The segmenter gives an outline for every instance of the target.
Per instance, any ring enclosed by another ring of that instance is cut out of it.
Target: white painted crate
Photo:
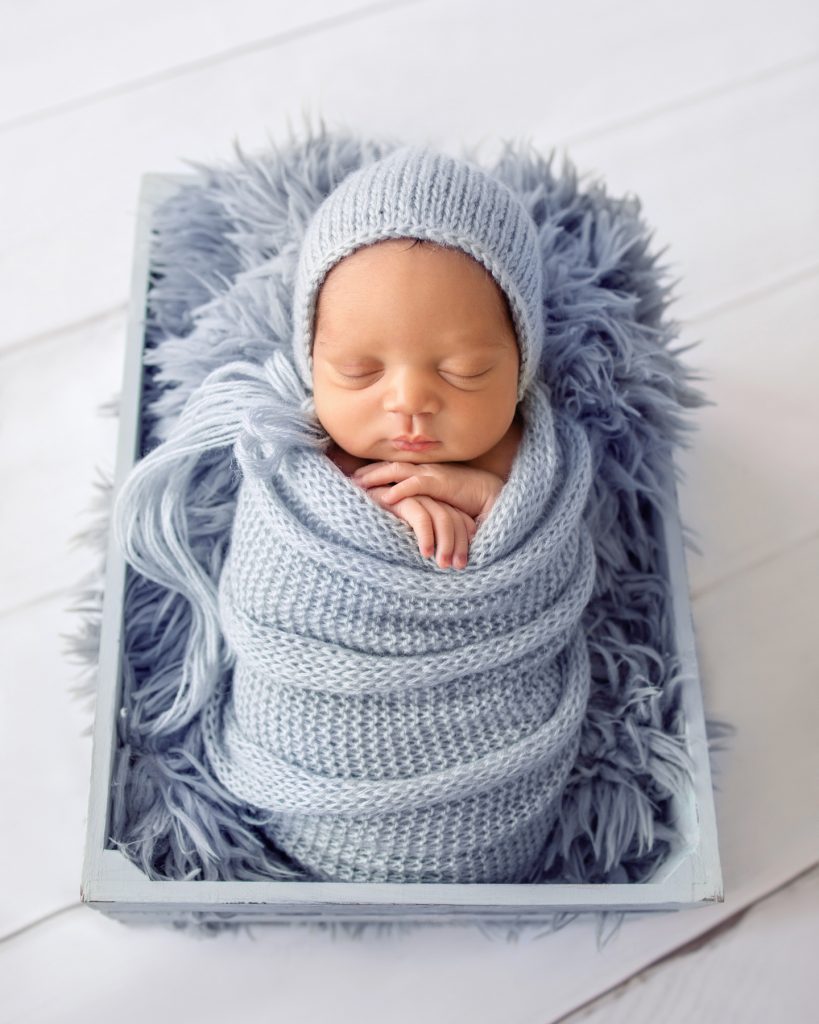
[[[690,790],[673,808],[681,838],[650,882],[626,884],[415,884],[294,882],[151,881],[118,851],[106,848],[113,756],[121,694],[122,612],[126,563],[110,537],[103,612],[87,838],[82,885],[82,901],[114,917],[133,920],[154,918],[241,921],[307,920],[538,920],[559,911],[619,910],[633,912],[671,910],[723,901],[722,884],[704,716],[690,609],[687,573],[679,518],[675,513],[662,523],[663,568],[672,585],[675,641],[687,679],[683,685],[682,700],[688,745],[696,768]],[[151,214],[158,203],[193,176],[145,174],[140,196],[115,481],[116,493],[135,460],[139,442],[146,294],[149,277]],[[676,485],[669,467],[666,484],[676,497]]]

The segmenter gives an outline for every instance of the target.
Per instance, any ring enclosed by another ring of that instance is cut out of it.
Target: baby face
[[[492,451],[509,433],[517,406],[519,356],[515,332],[503,292],[481,265],[461,251],[405,239],[389,239],[357,250],[330,269],[318,295],[313,352],[313,381],[316,412],[322,426],[342,450],[366,460],[420,463],[473,460]]]

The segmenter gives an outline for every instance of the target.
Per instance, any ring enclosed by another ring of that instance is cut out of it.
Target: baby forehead
[[[486,266],[463,250],[426,239],[405,237],[385,239],[360,247],[334,264],[317,287],[314,311],[319,322],[328,314],[332,317],[348,315],[365,316],[377,313],[379,304],[385,301],[406,312],[413,305],[453,306],[462,315],[499,315],[511,325],[512,317],[508,297]]]
[[[449,268],[479,274],[497,287],[496,282],[488,268],[476,258],[462,249],[435,241],[416,237],[399,237],[382,239],[360,246],[333,265],[324,277],[322,286],[334,280],[358,271],[364,273],[379,267],[385,267],[408,253],[408,260],[402,260],[402,265],[420,267],[434,263],[447,264]]]

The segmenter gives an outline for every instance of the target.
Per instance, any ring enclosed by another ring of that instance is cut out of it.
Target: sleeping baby
[[[172,452],[204,451],[230,441],[241,473],[227,554],[216,581],[189,562],[184,591],[194,609],[183,696],[202,731],[207,766],[223,793],[254,814],[269,848],[283,854],[283,869],[307,880],[382,882],[519,882],[535,879],[577,751],[590,685],[589,655],[581,618],[595,583],[595,552],[583,514],[591,480],[590,446],[582,425],[552,407],[540,368],[544,328],[540,243],[534,222],[512,189],[476,165],[419,147],[402,147],[346,176],[316,208],[301,240],[293,292],[291,352],[279,346],[265,364],[238,363],[213,372],[183,412],[177,436],[146,457],[174,486]],[[173,558],[185,557],[177,538],[157,544],[177,508],[167,493],[144,525],[145,547],[168,549],[160,582],[174,579]]]

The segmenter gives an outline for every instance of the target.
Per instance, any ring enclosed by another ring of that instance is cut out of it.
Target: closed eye
[[[468,374],[460,374],[453,371],[441,371],[448,375],[457,377],[461,379],[476,379],[486,375],[489,371],[489,369],[476,374],[466,375]]]
[[[490,372],[491,368],[476,374],[460,374],[453,371],[444,370],[440,371],[447,376],[455,377],[461,380],[467,380],[478,379]],[[357,380],[369,378],[380,372],[379,370],[367,371],[357,374],[346,373],[339,369],[335,371],[342,377],[349,380]]]
[[[345,373],[340,370],[335,371],[341,376],[347,379],[354,380],[361,379],[371,376],[379,371],[375,370],[366,372],[359,374],[351,374]]]

